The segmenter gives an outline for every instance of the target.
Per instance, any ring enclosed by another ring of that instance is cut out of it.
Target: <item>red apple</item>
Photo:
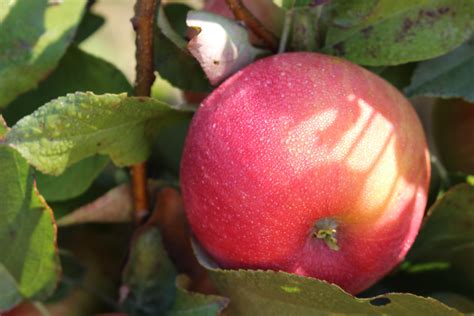
[[[461,99],[452,99],[450,100],[440,100],[435,104],[433,112],[433,133],[435,141],[441,160],[447,169],[451,171],[459,171],[474,174],[474,149],[473,145],[474,133],[474,104],[466,102]]]
[[[200,243],[222,267],[279,270],[320,279],[335,283],[351,293],[358,293],[376,282],[402,260],[414,241],[424,214],[429,178],[429,160],[427,146],[421,125],[409,102],[391,85],[376,75],[345,60],[316,53],[299,52],[276,55],[258,61],[238,72],[216,89],[201,105],[193,119],[185,144],[181,168],[181,180],[185,209],[193,231]]]

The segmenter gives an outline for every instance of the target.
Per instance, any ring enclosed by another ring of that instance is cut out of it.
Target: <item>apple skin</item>
[[[433,110],[433,134],[436,146],[442,162],[447,169],[451,171],[459,171],[467,173],[474,174],[474,148],[471,141],[474,139],[474,104],[465,101],[461,99],[455,99],[443,100],[439,99],[436,103]]]
[[[203,102],[193,118],[185,143],[181,168],[181,184],[186,212],[193,232],[201,244],[221,267],[279,270],[329,281],[354,294],[366,289],[395,267],[404,257],[417,235],[425,209],[429,179],[429,156],[423,130],[416,114],[407,100],[390,84],[368,71],[345,60],[316,53],[299,52],[275,55],[260,60],[239,71],[221,85]],[[316,237],[316,233],[324,233],[319,224],[337,224],[335,236],[339,250],[331,249],[329,240]]]

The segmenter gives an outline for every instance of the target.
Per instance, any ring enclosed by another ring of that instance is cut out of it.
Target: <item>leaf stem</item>
[[[285,52],[287,44],[289,37],[291,27],[294,13],[293,9],[289,9],[286,13],[285,15],[283,28],[281,38],[279,43],[278,52],[278,53],[282,53]]]
[[[443,165],[435,155],[430,155],[430,159],[432,164],[435,168],[438,173],[441,180],[444,186],[446,186],[446,188],[449,188],[451,186],[451,182],[447,171]]]
[[[273,51],[275,51],[278,47],[278,41],[277,37],[262,24],[250,11],[243,3],[242,0],[226,0],[226,3],[236,19],[242,21],[258,38],[262,40],[265,45]]]
[[[132,24],[136,34],[136,77],[134,91],[135,96],[150,96],[151,91],[151,87],[155,79],[153,59],[153,33],[155,22],[158,3],[158,0],[137,0],[135,4],[135,15],[132,19]],[[136,222],[140,222],[148,212],[149,205],[148,204],[147,184],[146,171],[146,163],[133,165],[131,173],[132,177],[132,181],[135,215]]]

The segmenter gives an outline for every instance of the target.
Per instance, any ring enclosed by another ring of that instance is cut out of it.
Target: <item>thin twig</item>
[[[241,0],[226,0],[226,3],[236,19],[242,21],[256,36],[262,40],[265,44],[269,48],[274,51],[278,48],[278,39],[273,33],[266,29],[264,25],[252,14],[242,2]]]
[[[151,91],[151,87],[155,79],[153,59],[153,33],[157,10],[158,0],[137,0],[135,6],[135,15],[132,20],[132,24],[136,33],[136,78],[134,92],[135,96],[150,96]],[[136,221],[140,222],[147,213],[149,208],[147,190],[146,163],[143,163],[132,166],[132,184],[134,200],[135,216]]]

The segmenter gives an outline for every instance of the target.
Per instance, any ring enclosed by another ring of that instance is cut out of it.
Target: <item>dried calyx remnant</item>
[[[331,250],[338,251],[340,248],[337,241],[337,231],[338,225],[335,219],[331,218],[323,218],[318,220],[315,225],[312,234],[313,237],[320,239],[322,239]]]

